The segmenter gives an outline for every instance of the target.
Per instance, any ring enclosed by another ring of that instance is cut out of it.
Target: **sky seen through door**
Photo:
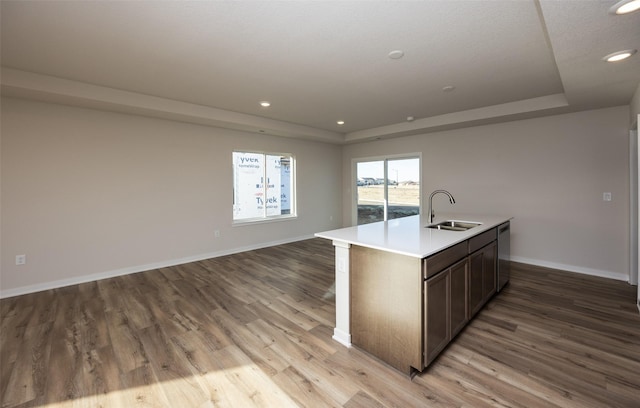
[[[419,159],[401,159],[399,160],[389,160],[388,178],[395,181],[400,182],[410,181],[417,182],[419,181]],[[384,167],[380,165],[382,161],[371,161],[369,162],[358,162],[358,177],[360,178],[367,177],[376,179],[379,178],[384,178]]]

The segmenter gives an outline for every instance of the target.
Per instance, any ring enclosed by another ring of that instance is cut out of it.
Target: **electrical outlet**
[[[16,265],[22,265],[26,264],[26,255],[17,255],[16,258]]]
[[[612,201],[612,196],[611,192],[604,192],[603,195],[603,201]]]
[[[214,230],[214,237],[216,238],[220,238],[221,236],[220,230]]]

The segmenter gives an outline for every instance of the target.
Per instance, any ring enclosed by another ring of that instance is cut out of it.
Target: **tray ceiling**
[[[260,1],[230,2],[111,2],[5,1],[1,3],[2,88],[5,95],[41,99],[267,133],[313,138],[337,143],[408,134],[580,110],[628,104],[640,81],[640,55],[618,63],[605,63],[601,57],[620,49],[640,49],[640,12],[620,17],[607,12],[615,1],[411,1],[274,2]],[[403,58],[389,59],[390,51],[402,50]],[[264,99],[272,103],[268,109],[258,105]]]

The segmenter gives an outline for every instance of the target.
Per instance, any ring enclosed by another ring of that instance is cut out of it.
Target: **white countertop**
[[[453,245],[461,242],[510,220],[513,217],[501,216],[479,215],[442,214],[434,218],[433,224],[448,220],[476,222],[482,224],[466,231],[451,231],[426,228],[428,224],[426,215],[419,215],[345,228],[316,233],[315,236],[360,246],[372,248],[414,257],[423,258],[429,256]]]

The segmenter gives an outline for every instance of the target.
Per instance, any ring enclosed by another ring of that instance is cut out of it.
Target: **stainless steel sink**
[[[437,224],[429,225],[426,228],[445,230],[452,231],[465,231],[480,225],[482,224],[480,223],[465,221],[447,220]]]

